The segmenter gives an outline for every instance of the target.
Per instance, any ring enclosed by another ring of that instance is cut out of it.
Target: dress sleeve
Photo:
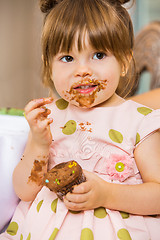
[[[154,110],[150,113],[144,117],[139,126],[137,131],[136,138],[136,146],[138,145],[149,136],[155,132],[160,129],[160,109],[156,109],[158,110]]]

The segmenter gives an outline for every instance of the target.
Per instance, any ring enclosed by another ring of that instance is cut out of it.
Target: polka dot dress
[[[143,140],[153,132],[160,128],[160,110],[155,111],[132,101],[127,101],[118,106],[103,108],[94,108],[88,109],[78,108],[69,104],[64,99],[58,99],[52,104],[47,106],[51,109],[51,117],[53,117],[53,122],[51,125],[53,140],[50,151],[49,168],[52,168],[54,165],[64,161],[75,160],[82,166],[82,168],[95,173],[106,181],[111,183],[126,184],[141,184],[142,180],[134,159],[133,151]],[[56,194],[52,192],[47,188],[43,187],[32,204],[21,201],[18,206],[12,220],[5,233],[0,235],[1,240],[13,239],[17,240],[37,240],[41,239],[46,240],[98,240],[102,239],[111,240],[160,240],[160,216],[137,216],[124,212],[114,211],[100,207],[93,210],[85,211],[71,211],[66,208],[62,201],[57,198]]]

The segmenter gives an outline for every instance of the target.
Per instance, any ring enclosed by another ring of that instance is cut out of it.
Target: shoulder
[[[148,121],[148,119],[151,119],[156,120],[156,116],[160,116],[160,110],[155,110],[149,107],[133,101],[132,100],[128,100],[122,104],[121,109],[122,111],[122,108],[124,113],[124,117],[126,116],[130,119],[133,124],[134,121],[137,125],[137,126],[144,122]]]
[[[159,176],[160,166],[159,162],[160,158],[160,152],[159,148],[160,144],[160,131],[158,130],[157,130],[144,139],[136,148],[134,152],[134,156],[139,170],[140,170],[142,177],[145,182],[150,180],[151,181],[157,181],[157,178],[160,183],[160,174]]]
[[[118,119],[119,124],[125,125],[126,129],[128,127],[134,129],[134,131],[137,129],[143,120],[148,114],[152,113],[153,109],[149,108],[148,107],[141,104],[135,102],[131,100],[127,100],[119,105],[112,108],[112,118],[116,119],[117,117]]]
[[[131,111],[135,110],[137,113],[143,114],[141,115],[145,116],[153,111],[153,109],[147,106],[140,103],[136,102],[132,100],[126,100],[122,106],[123,106],[124,104],[125,108],[128,108],[130,112]]]
[[[112,122],[116,122],[117,126],[121,127],[121,128],[125,134],[127,141],[130,142],[130,141],[135,144],[135,147],[143,141],[148,136],[156,131],[160,128],[160,110],[154,110],[146,106],[139,103],[137,103],[131,100],[126,101],[120,105],[114,108],[114,110],[112,114]]]

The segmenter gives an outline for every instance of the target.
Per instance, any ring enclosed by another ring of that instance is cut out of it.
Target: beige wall
[[[23,108],[27,102],[31,99],[48,95],[48,90],[43,88],[41,81],[41,45],[40,41],[42,24],[43,24],[43,16],[39,9],[38,0],[0,0],[0,107],[12,107]]]

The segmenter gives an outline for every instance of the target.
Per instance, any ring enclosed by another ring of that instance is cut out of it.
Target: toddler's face
[[[110,53],[97,51],[91,47],[88,41],[87,34],[83,37],[85,38],[83,50],[79,51],[75,45],[69,53],[59,53],[54,57],[52,65],[52,78],[54,82],[55,87],[59,95],[67,101],[77,106],[88,108],[92,107],[104,102],[104,103],[113,96],[118,85],[121,72],[121,68],[119,63],[114,56]]]

